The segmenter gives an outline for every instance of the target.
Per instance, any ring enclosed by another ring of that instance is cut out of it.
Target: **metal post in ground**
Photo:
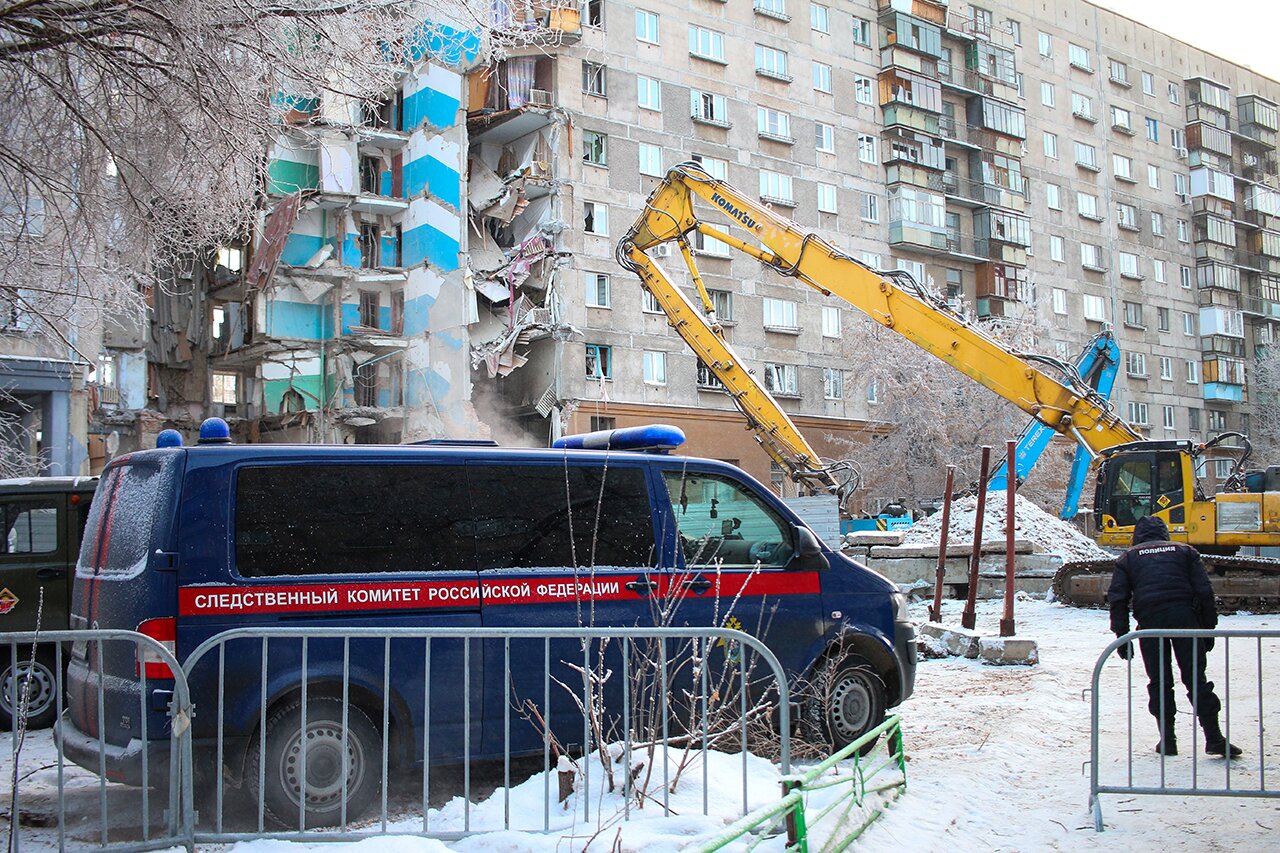
[[[941,607],[949,529],[949,522],[954,482],[955,465],[948,465],[946,482],[941,513],[941,528],[934,594],[932,605],[930,609],[930,621],[941,623]]]
[[[1013,636],[1015,632],[1014,607],[1016,561],[1014,539],[1015,524],[1016,474],[1016,441],[1010,439],[1007,443],[1006,482],[1006,540],[1005,593],[1003,614],[1000,624],[1000,635],[1004,637]]]
[[[966,603],[961,620],[962,628],[973,629],[976,624],[975,612],[982,538],[987,483],[990,463],[991,447],[984,445],[982,449],[980,472],[978,483],[977,501],[972,552],[970,558],[968,591]]]

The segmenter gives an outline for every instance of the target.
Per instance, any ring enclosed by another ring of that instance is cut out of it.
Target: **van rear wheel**
[[[250,745],[245,777],[255,805],[262,796],[266,816],[279,826],[303,829],[337,825],[342,818],[343,769],[342,703],[332,699],[318,699],[308,702],[306,726],[305,787],[303,783],[303,738],[300,700],[294,700],[280,707],[266,720],[265,789],[259,793],[259,747],[256,742]],[[363,815],[380,791],[381,740],[375,727],[366,714],[356,706],[349,706],[347,714],[346,759],[346,818],[348,823]],[[300,800],[305,795],[305,826],[298,827]]]
[[[14,707],[15,695],[18,706],[22,704],[24,691],[27,691],[27,716],[26,727],[33,730],[46,728],[54,723],[57,711],[57,689],[56,658],[52,648],[42,645],[37,651],[33,662],[28,651],[26,655],[19,651],[16,669],[13,665],[12,657],[6,653],[0,664],[0,726],[7,730],[12,730],[15,717]]]
[[[809,715],[826,742],[837,752],[883,722],[886,708],[886,690],[883,680],[868,661],[859,655],[849,654],[824,664],[816,674],[814,681],[814,695],[810,702]],[[876,746],[873,741],[859,750],[860,755],[869,754]]]

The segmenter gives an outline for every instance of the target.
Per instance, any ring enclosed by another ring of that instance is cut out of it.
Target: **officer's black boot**
[[[1228,744],[1220,728],[1217,715],[1200,721],[1205,734],[1205,751],[1207,755],[1238,757],[1242,755],[1242,749],[1232,744]]]
[[[1174,714],[1170,714],[1166,717],[1160,742],[1158,742],[1155,748],[1157,753],[1167,756],[1175,756],[1178,754],[1174,719]]]

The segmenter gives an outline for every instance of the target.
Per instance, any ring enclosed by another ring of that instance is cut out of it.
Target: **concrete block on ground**
[[[906,530],[893,530],[889,531],[857,531],[846,534],[844,544],[852,546],[897,546],[901,545],[906,534]]]
[[[844,545],[840,551],[845,555],[861,562],[865,562],[869,556],[870,546],[850,545]]]
[[[920,634],[932,641],[930,645],[938,648],[949,655],[970,658],[977,658],[979,654],[979,647],[980,635],[974,631],[958,627],[949,628],[937,623],[930,622],[921,627]]]
[[[937,558],[939,550],[938,543],[928,544],[893,545],[871,544],[871,556],[879,558]],[[965,543],[948,542],[947,558],[968,557],[972,552],[972,541]],[[1005,554],[1005,539],[987,540],[982,541],[980,554]],[[1014,548],[1016,554],[1033,554],[1034,544],[1028,539],[1015,539]]]
[[[1015,637],[983,637],[978,640],[978,655],[984,664],[997,665],[1038,665],[1038,648],[1035,640]]]

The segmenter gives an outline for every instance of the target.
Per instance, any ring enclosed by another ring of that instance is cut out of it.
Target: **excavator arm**
[[[795,278],[826,295],[834,294],[1022,409],[1055,432],[1075,437],[1092,454],[1142,438],[1070,366],[1049,357],[1016,353],[960,316],[906,273],[876,271],[703,170],[697,163],[686,163],[673,167],[647,200],[644,210],[616,247],[619,264],[634,272],[668,315],[670,324],[725,387],[765,450],[799,482],[833,489],[837,480],[761,382],[745,368],[725,338],[694,259],[688,236],[696,231],[752,256],[782,275]],[[698,309],[647,254],[654,246],[674,241],[688,268],[702,309]],[[701,198],[749,235],[750,243],[702,219],[694,209],[694,197]]]

